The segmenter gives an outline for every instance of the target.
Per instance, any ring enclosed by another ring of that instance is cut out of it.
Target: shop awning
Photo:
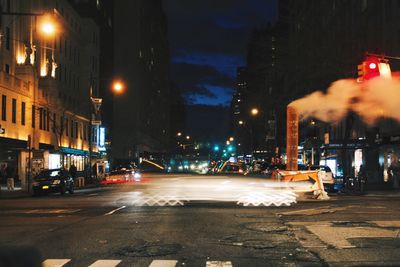
[[[60,147],[60,152],[67,154],[82,155],[86,155],[84,156],[88,155],[89,152],[84,150],[75,149],[71,148],[67,148],[63,147],[61,149]]]

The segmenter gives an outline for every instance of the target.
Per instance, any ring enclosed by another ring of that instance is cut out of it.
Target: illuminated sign
[[[100,147],[104,147],[105,145],[105,129],[104,127],[100,127],[99,130],[99,145]]]

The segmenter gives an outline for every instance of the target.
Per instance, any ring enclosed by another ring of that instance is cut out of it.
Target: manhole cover
[[[119,255],[133,257],[143,257],[164,256],[178,253],[182,248],[183,247],[179,244],[164,244],[152,243],[148,243],[143,245],[130,246],[123,248],[118,252]]]
[[[279,233],[284,232],[289,230],[287,226],[281,225],[274,225],[262,223],[248,223],[250,224],[246,224],[245,227],[246,228],[250,230],[264,232],[272,233],[275,232]]]

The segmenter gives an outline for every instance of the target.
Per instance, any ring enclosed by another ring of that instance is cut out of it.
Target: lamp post
[[[246,122],[242,120],[239,120],[238,122],[239,126],[240,126],[245,129],[248,130],[248,131],[250,135],[250,144],[251,154],[253,157],[253,152],[254,150],[253,145],[254,147],[253,138],[253,128],[251,124],[251,127],[246,127]]]
[[[92,179],[92,157],[94,136],[93,135],[94,131],[93,130],[93,126],[97,127],[101,125],[101,118],[99,118],[100,109],[103,101],[103,99],[99,97],[95,97],[93,94],[93,88],[91,85],[90,90],[90,98],[92,105],[92,106],[90,114],[89,141],[89,151],[88,155],[89,167],[89,178]],[[117,80],[112,81],[111,86],[112,91],[116,94],[121,94],[125,91],[126,86],[125,82],[120,79],[115,79]]]

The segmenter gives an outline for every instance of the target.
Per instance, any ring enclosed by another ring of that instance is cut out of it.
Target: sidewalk
[[[32,192],[28,192],[24,190],[20,187],[15,187],[13,192],[8,190],[6,185],[2,184],[1,186],[0,184],[0,199],[6,199],[21,198],[28,197],[32,196]],[[84,190],[103,187],[102,186],[101,184],[88,184],[83,187],[75,187],[76,194],[77,193],[84,192]]]

